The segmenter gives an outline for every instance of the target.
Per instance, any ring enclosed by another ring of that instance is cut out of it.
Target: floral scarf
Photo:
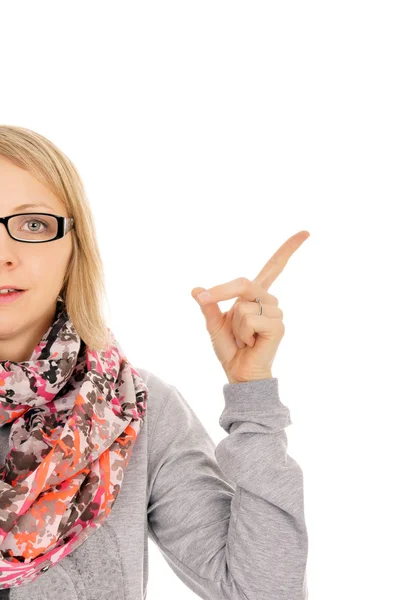
[[[110,513],[122,486],[124,474],[146,414],[148,389],[139,375],[130,364],[112,334],[112,345],[109,351],[90,351],[74,329],[62,300],[58,297],[55,319],[27,362],[0,361],[0,427],[10,422],[9,450],[4,466],[0,466],[0,590],[31,582],[79,546],[102,525]]]

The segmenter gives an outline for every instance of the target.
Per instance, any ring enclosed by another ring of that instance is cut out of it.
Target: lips
[[[9,304],[15,301],[21,297],[26,290],[23,290],[19,291],[3,293],[0,293],[0,304],[1,306]]]

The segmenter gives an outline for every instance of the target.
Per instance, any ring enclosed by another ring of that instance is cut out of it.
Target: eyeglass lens
[[[14,216],[9,220],[8,225],[11,235],[17,239],[31,241],[47,241],[56,237],[58,229],[58,222],[55,217],[33,213],[26,213],[26,214]]]

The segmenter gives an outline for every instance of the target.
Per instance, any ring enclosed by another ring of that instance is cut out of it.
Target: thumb
[[[216,302],[206,305],[201,305],[199,300],[197,299],[197,295],[201,292],[206,290],[206,288],[199,287],[195,287],[191,292],[191,296],[197,301],[206,320],[207,329],[210,334],[214,331],[220,326],[222,319],[222,313],[217,303]]]

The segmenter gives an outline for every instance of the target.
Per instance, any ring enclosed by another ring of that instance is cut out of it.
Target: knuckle
[[[250,284],[251,283],[247,277],[240,277],[238,281],[244,288],[244,289],[248,289],[248,287]]]
[[[234,316],[239,317],[241,314],[241,307],[242,303],[240,302],[234,305]]]
[[[241,302],[237,302],[234,306],[234,315],[238,316],[240,317],[243,313],[242,314],[242,309],[243,303]]]
[[[269,262],[272,266],[276,266],[281,273],[284,269],[286,265],[286,260],[284,260],[279,256],[274,256],[276,255],[272,256]]]
[[[256,316],[247,312],[243,314],[242,319],[242,323],[247,330],[251,325],[255,324],[254,323],[254,318],[252,317]]]

